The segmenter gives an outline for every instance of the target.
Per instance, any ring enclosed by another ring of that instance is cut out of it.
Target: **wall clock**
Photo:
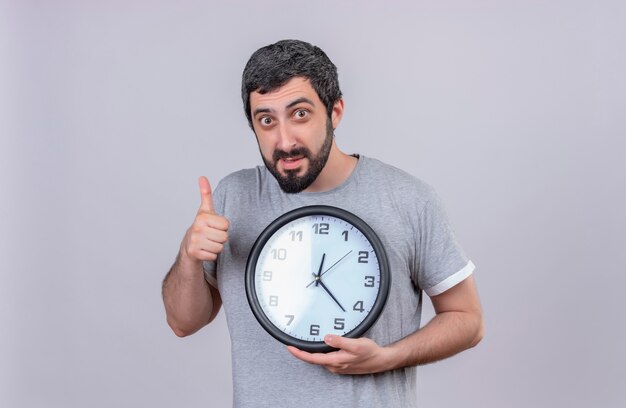
[[[277,218],[259,235],[249,254],[245,274],[246,294],[253,314],[265,330],[279,341],[310,352],[327,352],[333,350],[322,341],[325,334],[335,334],[352,338],[358,338],[373,325],[381,313],[388,297],[391,278],[388,261],[383,245],[373,229],[365,222],[354,214],[336,207],[316,205],[296,209]]]

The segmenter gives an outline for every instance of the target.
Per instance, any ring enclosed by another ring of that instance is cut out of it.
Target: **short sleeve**
[[[419,216],[419,225],[416,251],[417,255],[416,259],[417,281],[419,287],[425,291],[427,295],[434,296],[445,292],[471,275],[475,267],[465,254],[457,242],[440,199],[435,192],[431,190],[432,194]]]

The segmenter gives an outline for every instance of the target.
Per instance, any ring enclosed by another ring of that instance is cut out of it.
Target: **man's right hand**
[[[214,207],[211,187],[207,177],[201,176],[198,181],[201,197],[201,204],[193,223],[186,233],[181,245],[180,256],[194,263],[200,263],[203,261],[214,261],[222,251],[228,239],[229,220],[217,214]]]
[[[206,177],[200,177],[199,182],[201,197],[201,204],[193,224],[187,231],[181,243],[179,254],[176,261],[166,276],[163,283],[163,297],[168,323],[176,335],[183,337],[194,333],[215,318],[221,306],[221,297],[217,288],[210,285],[203,275],[202,261],[214,261],[222,251],[227,240],[229,223],[226,218],[216,214],[213,202],[210,184]]]

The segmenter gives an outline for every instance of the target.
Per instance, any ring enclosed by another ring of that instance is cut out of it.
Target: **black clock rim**
[[[371,244],[377,257],[380,270],[380,287],[374,305],[364,320],[352,330],[342,336],[349,338],[357,338],[361,336],[376,323],[386,303],[391,285],[391,274],[387,255],[381,240],[372,228],[358,216],[346,210],[337,207],[324,205],[312,205],[294,209],[280,216],[270,223],[257,238],[249,254],[245,271],[245,289],[248,302],[255,318],[268,333],[283,344],[290,345],[309,352],[328,352],[336,350],[322,341],[307,341],[290,336],[275,326],[265,314],[256,296],[256,288],[254,275],[259,255],[264,245],[272,235],[285,225],[299,218],[314,215],[326,215],[342,219],[361,231]]]

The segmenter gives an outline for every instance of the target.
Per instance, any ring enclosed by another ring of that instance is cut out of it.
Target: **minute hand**
[[[337,304],[342,310],[344,313],[345,311],[345,309],[344,308],[335,297],[321,280],[318,281],[322,287],[330,296]]]

